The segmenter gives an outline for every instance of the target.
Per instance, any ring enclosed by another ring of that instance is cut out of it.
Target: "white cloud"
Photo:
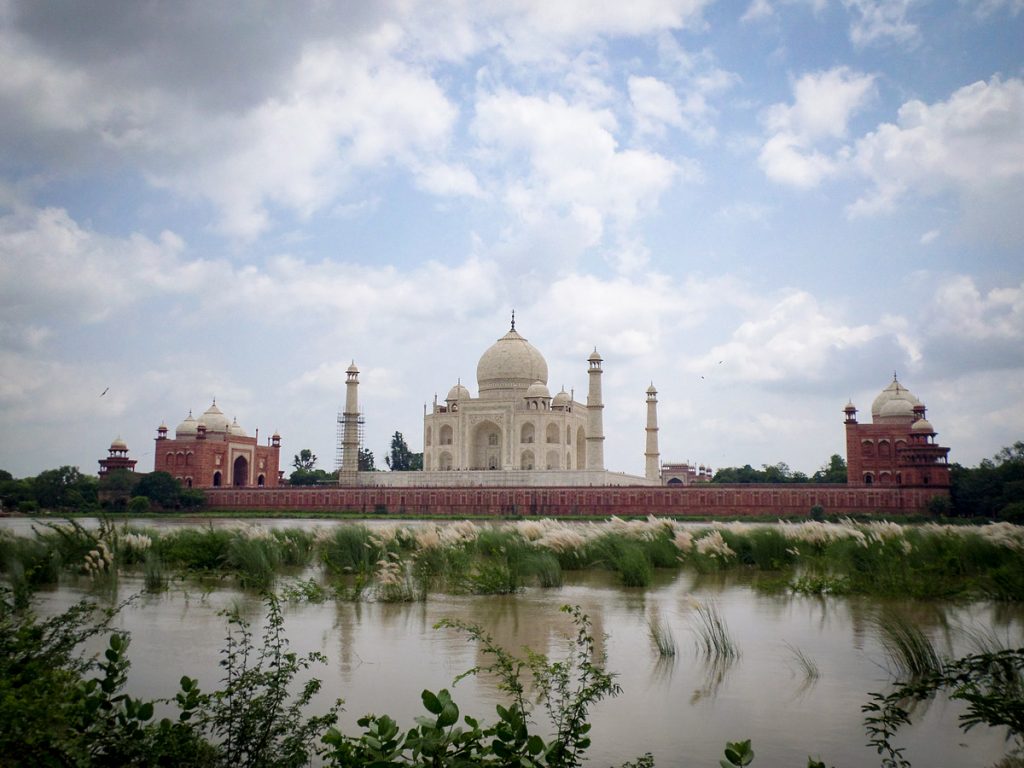
[[[666,126],[683,128],[682,106],[679,99],[671,85],[653,77],[644,77],[630,76],[627,84],[630,100],[633,108],[639,131],[643,133],[663,134]]]
[[[774,15],[774,9],[768,0],[752,0],[743,14],[740,19],[741,22],[748,22],[762,20],[770,17]]]
[[[914,0],[843,0],[844,6],[856,16],[850,26],[850,39],[856,46],[861,47],[884,42],[908,44],[916,42],[920,34],[916,24],[907,20],[906,15]]]
[[[896,123],[885,123],[856,142],[852,165],[874,183],[873,190],[849,206],[848,213],[854,217],[890,210],[900,197],[911,191],[926,195],[950,189],[968,197],[983,196],[994,191],[1004,193],[1006,184],[1014,185],[1019,195],[1024,176],[1024,80],[994,78],[987,82],[977,82],[957,90],[945,101],[929,105],[915,99],[900,106]]]
[[[570,213],[578,220],[590,220],[599,231],[606,219],[625,227],[655,206],[660,196],[685,169],[661,155],[644,150],[619,148],[615,133],[619,127],[612,112],[569,103],[556,93],[543,98],[502,90],[478,98],[473,133],[489,156],[499,161],[500,184],[504,186],[507,204],[521,219],[528,220],[551,208]]]
[[[948,336],[976,341],[997,340],[1011,340],[1024,343],[1024,281],[1015,286],[1005,286],[993,288],[984,293],[978,288],[973,278],[965,274],[950,278],[939,285],[935,293],[930,314],[930,327],[932,335],[939,337]]]
[[[920,240],[921,245],[927,245],[933,242],[938,238],[941,233],[941,231],[937,229],[933,229],[928,231],[921,235]]]
[[[736,327],[729,341],[715,346],[703,356],[691,362],[688,367],[693,372],[715,372],[716,376],[748,382],[767,382],[787,380],[814,380],[824,375],[835,362],[836,355],[852,349],[863,347],[884,336],[894,336],[912,359],[918,354],[905,332],[905,323],[897,317],[884,317],[874,324],[848,325],[825,310],[811,294],[803,291],[790,291],[778,299],[764,304]]]
[[[803,75],[793,83],[794,101],[790,104],[774,104],[763,112],[761,119],[769,133],[759,153],[759,165],[768,177],[774,181],[804,189],[815,187],[824,179],[836,173],[839,166],[838,159],[824,154],[815,146],[821,142],[842,139],[846,136],[850,119],[874,94],[874,76],[855,72],[845,67],[837,67],[830,70]]]

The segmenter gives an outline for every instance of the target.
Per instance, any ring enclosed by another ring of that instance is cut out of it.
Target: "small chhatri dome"
[[[230,426],[228,430],[229,434],[233,436],[246,437],[247,435],[243,428],[239,425],[236,417]]]
[[[491,396],[495,393],[526,389],[536,381],[546,385],[548,378],[547,364],[541,353],[513,328],[486,350],[479,360],[477,368],[478,391],[481,397]]]
[[[933,427],[927,419],[921,418],[914,422],[911,428],[913,432],[918,432],[926,434],[935,434]]]
[[[198,422],[193,418],[191,410],[190,410],[185,420],[176,427],[175,434],[177,439],[196,435],[198,427]]]
[[[650,386],[647,388],[646,393],[649,395],[657,394],[657,391],[652,382]]]
[[[569,405],[571,401],[570,395],[565,391],[564,386],[554,397],[552,403],[552,407],[558,408],[559,407],[565,407]]]
[[[445,401],[452,402],[471,399],[471,394],[467,388],[459,382],[450,389]]]
[[[127,445],[123,439],[119,435],[110,445],[110,451],[127,451],[128,449]]]
[[[537,398],[550,399],[550,393],[546,385],[540,381],[536,381],[528,387],[525,396],[527,398]]]
[[[588,358],[588,361],[597,362],[603,361],[595,345],[594,350]]]
[[[206,427],[207,432],[227,433],[229,427],[229,423],[227,418],[217,406],[215,400],[213,404],[207,409],[199,419],[199,423]]]
[[[346,370],[347,373],[357,373],[360,371],[359,370],[352,359],[352,361],[350,365]]]

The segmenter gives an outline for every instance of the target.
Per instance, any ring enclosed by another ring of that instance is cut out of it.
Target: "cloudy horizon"
[[[871,401],[894,375],[922,400],[951,460],[971,466],[1024,436],[1024,17],[1023,0],[808,0],[584,2],[298,2],[285,5],[0,2],[0,467],[22,477],[68,463],[92,474],[114,436],[125,438],[142,471],[152,470],[155,430],[217,405],[250,433],[283,435],[282,470],[305,447],[333,470],[346,366],[359,365],[367,446],[381,467],[394,431],[422,451],[422,410],[459,380],[476,395],[476,361],[516,318],[516,327],[547,359],[551,392],[563,387],[586,399],[586,357],[595,346],[604,358],[606,466],[642,475],[646,387],[658,387],[661,459],[721,467],[783,463],[809,474],[845,449],[842,408],[850,398],[868,421]]]

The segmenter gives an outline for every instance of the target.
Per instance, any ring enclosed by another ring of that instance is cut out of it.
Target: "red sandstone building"
[[[279,483],[280,436],[275,431],[267,445],[259,446],[257,437],[249,437],[235,419],[231,424],[214,402],[197,421],[191,414],[176,428],[174,438],[169,438],[166,424],[160,425],[155,443],[154,471],[166,471],[188,488],[246,487],[275,488]]]
[[[949,449],[935,443],[936,432],[925,416],[925,407],[911,392],[901,385],[894,374],[893,380],[874,400],[871,408],[872,422],[861,424],[856,419],[857,410],[851,401],[845,408],[848,478],[847,485],[863,485],[948,488],[950,484],[948,460]]]

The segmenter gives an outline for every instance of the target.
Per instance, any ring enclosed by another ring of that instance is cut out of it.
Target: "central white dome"
[[[547,364],[542,354],[513,328],[484,352],[479,361],[477,368],[478,391],[481,398],[492,397],[497,393],[503,393],[512,390],[526,390],[537,381],[546,386],[548,378]]]

